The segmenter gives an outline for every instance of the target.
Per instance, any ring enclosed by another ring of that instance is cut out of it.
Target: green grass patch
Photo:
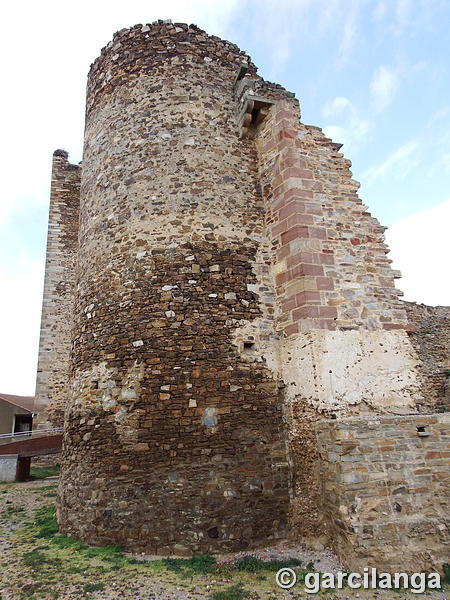
[[[185,559],[178,559],[166,558],[162,559],[163,565],[170,571],[186,576],[191,576],[197,574],[209,574],[218,572],[218,567],[216,559],[208,554],[203,556],[196,556]]]
[[[31,492],[40,493],[43,497],[48,498],[55,498],[57,495],[57,485],[46,485],[48,486],[44,486],[33,488],[30,490]]]
[[[45,492],[43,495],[44,497],[49,498],[56,498],[57,494],[57,491],[55,490],[50,490],[52,491]]]
[[[245,600],[248,596],[247,592],[241,584],[236,584],[238,585],[231,586],[224,590],[215,592],[211,596],[211,600]]]
[[[210,555],[194,556],[190,558],[165,558],[149,561],[127,556],[120,546],[92,547],[72,537],[59,533],[56,521],[54,504],[47,504],[35,511],[33,516],[24,521],[23,527],[14,532],[17,551],[20,555],[23,573],[18,573],[22,580],[31,574],[33,581],[26,583],[26,590],[21,588],[21,596],[38,600],[54,598],[55,592],[68,586],[76,586],[80,594],[104,590],[114,580],[122,586],[126,582],[141,579],[148,581],[154,578],[168,586],[168,591],[173,586],[198,585],[202,590],[208,582],[211,600],[240,600],[248,597],[250,589],[278,592],[275,586],[275,572],[284,567],[295,568],[299,582],[303,581],[310,565],[304,569],[300,560],[294,559],[264,561],[251,555],[243,556],[234,562],[218,563],[216,558]],[[185,583],[187,578],[191,579],[190,584]],[[43,487],[41,493],[49,490]],[[16,585],[21,585],[18,578]]]
[[[59,485],[55,484],[47,484],[49,485],[45,485],[38,487],[33,487],[28,491],[33,492],[40,492],[44,493],[48,491],[56,491]]]
[[[55,505],[48,505],[42,507],[36,511],[34,521],[34,525],[38,528],[37,537],[42,538],[50,538],[54,536],[58,531],[55,513]]]
[[[450,586],[450,564],[446,564],[448,563],[444,564],[443,563],[443,567],[444,577],[442,581],[442,585]]]
[[[104,590],[105,586],[103,583],[99,582],[100,583],[89,584],[85,584],[84,587],[84,592],[87,593],[96,591],[100,591]]]
[[[45,554],[41,552],[37,549],[33,549],[33,550],[24,554],[22,558],[24,565],[33,569],[39,567],[48,560]]]
[[[50,466],[48,467],[35,467],[30,469],[30,479],[42,479],[54,476],[58,476],[60,472],[60,466]]]

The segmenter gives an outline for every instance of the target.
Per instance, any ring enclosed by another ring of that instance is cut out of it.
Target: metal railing
[[[14,441],[32,437],[44,437],[48,435],[57,434],[63,432],[63,426],[58,428],[44,429],[38,429],[29,431],[19,432],[14,433],[0,434],[0,442],[10,441]]]

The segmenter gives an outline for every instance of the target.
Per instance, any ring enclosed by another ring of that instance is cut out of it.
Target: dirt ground
[[[287,542],[253,552],[219,557],[205,557],[192,561],[184,559],[177,560],[125,554],[119,548],[93,549],[57,533],[54,517],[54,505],[56,497],[57,476],[20,483],[0,484],[0,600],[63,600],[91,599],[96,600],[287,600],[312,598],[328,600],[401,600],[416,598],[431,600],[448,600],[450,588],[419,594],[403,591],[371,590],[353,590],[347,587],[340,590],[325,590],[317,594],[307,594],[302,580],[307,570],[337,573],[341,568],[335,556],[330,551],[318,552]],[[290,565],[298,575],[298,582],[292,589],[284,591],[277,586],[275,580],[276,570],[283,565]]]

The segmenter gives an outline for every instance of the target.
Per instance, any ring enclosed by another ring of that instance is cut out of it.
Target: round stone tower
[[[274,294],[264,279],[264,206],[258,183],[256,153],[251,139],[239,140],[233,86],[243,64],[250,74],[257,72],[247,56],[234,45],[206,34],[197,27],[159,22],[118,32],[92,66],[88,82],[84,154],[82,166],[79,249],[73,332],[71,390],[67,408],[62,470],[57,513],[60,530],[97,545],[117,543],[128,549],[176,553],[239,549],[285,535],[289,497],[285,426],[278,384],[259,353],[256,337],[235,334],[242,326],[265,318],[260,294]]]

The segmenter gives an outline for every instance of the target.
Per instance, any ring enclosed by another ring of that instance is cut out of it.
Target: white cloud
[[[397,22],[400,28],[404,28],[407,24],[409,20],[409,16],[411,12],[412,5],[411,0],[397,0],[396,12]]]
[[[357,20],[358,22],[358,6],[357,2],[353,2],[349,7],[346,7],[346,19],[343,26],[342,37],[338,52],[338,58],[337,63],[342,66],[344,64],[348,61],[355,45],[358,33]]]
[[[386,11],[386,7],[383,1],[379,1],[373,12],[373,19],[377,21],[379,20],[385,15]]]
[[[430,209],[415,214],[388,229],[386,233],[386,240],[391,250],[390,256],[393,261],[393,267],[402,271],[402,278],[397,286],[404,292],[406,300],[414,301],[431,305],[450,305],[450,278],[445,276],[449,266],[445,262],[449,260],[448,225],[450,218],[450,198],[448,200]]]
[[[418,147],[418,143],[415,141],[411,141],[389,155],[384,162],[376,166],[371,167],[364,172],[361,177],[361,180],[365,180],[367,183],[371,183],[378,178],[385,175],[395,168],[400,176],[403,177],[408,173],[415,164],[411,159],[411,155],[415,152]]]
[[[34,395],[38,352],[44,265],[38,260],[22,260],[9,269],[0,265],[0,280],[2,284],[2,291],[0,298],[1,332],[2,336],[0,347],[0,392],[22,395]]]
[[[325,135],[334,141],[343,144],[345,153],[348,156],[355,156],[357,148],[361,145],[364,140],[368,138],[373,127],[372,122],[355,114],[354,113],[348,121],[346,125],[328,125],[323,128]]]
[[[323,109],[323,113],[326,118],[330,117],[343,112],[347,107],[351,107],[351,103],[349,99],[345,97],[340,96],[335,98],[330,102],[326,103]]]
[[[329,123],[322,128],[326,135],[336,142],[344,144],[344,148],[346,155],[355,155],[357,149],[363,141],[367,140],[373,127],[373,122],[362,116],[349,99],[343,96],[338,96],[324,105],[323,110],[324,117],[335,120],[335,123]]]
[[[395,72],[382,65],[375,72],[370,87],[372,100],[377,110],[383,110],[391,103],[398,86],[398,78]]]

